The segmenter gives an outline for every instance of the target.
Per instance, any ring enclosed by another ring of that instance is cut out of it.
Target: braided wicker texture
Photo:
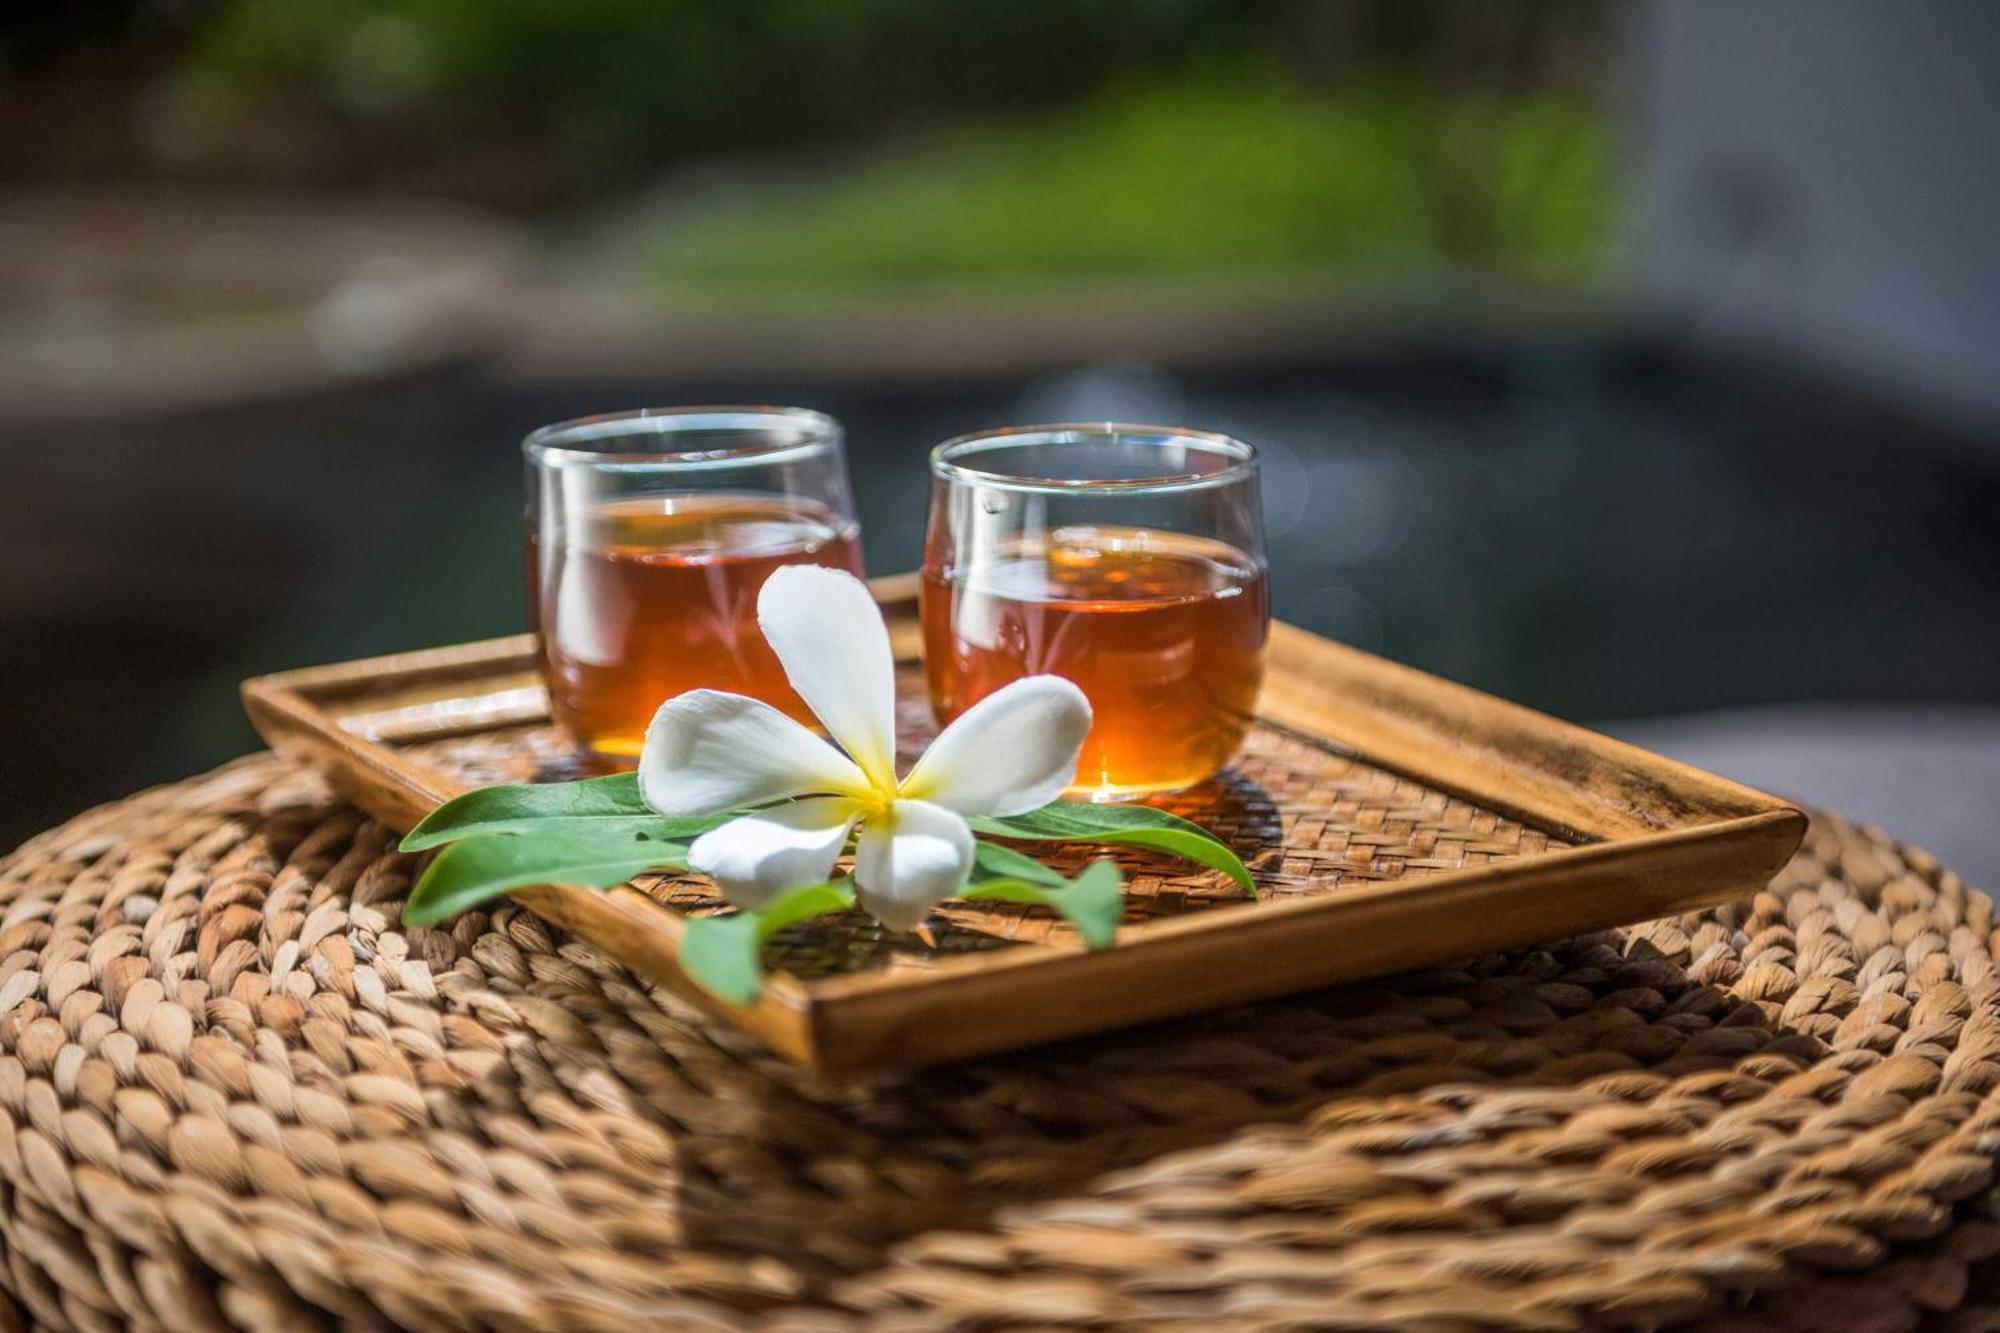
[[[309,773],[264,755],[88,813],[0,861],[0,1223],[9,1323],[62,1328],[353,1327],[1085,1327],[1537,1329],[1692,1326],[1761,1329],[2000,1328],[1985,1262],[2000,1249],[1993,1178],[2000,1058],[1991,904],[1923,854],[1825,816],[1781,879],[1753,899],[1692,917],[1000,1060],[872,1081],[828,1081],[778,1062],[511,905],[429,932],[396,925],[413,862]]]
[[[1334,894],[1350,886],[1475,868],[1565,847],[1565,840],[1334,749],[1326,742],[1259,720],[1225,774],[1164,803],[1227,841],[1254,870],[1263,900]],[[883,967],[915,969],[943,956],[1074,938],[1070,925],[1048,910],[1007,902],[964,902],[940,908],[922,938],[885,932],[860,911],[819,918],[781,933],[766,952],[768,965],[806,979]],[[542,724],[498,729],[412,747],[413,752],[463,786],[565,779],[581,775],[573,745],[553,726]],[[1226,875],[1157,855],[1129,851],[1115,855],[1125,872],[1126,924],[1246,904],[1246,896]],[[913,764],[935,734],[920,678],[906,665],[900,692],[899,743],[903,765]],[[655,876],[641,884],[659,901],[679,911],[700,915],[723,906],[710,881],[698,876]],[[1101,847],[1042,848],[1038,854],[1071,874],[1107,851]]]

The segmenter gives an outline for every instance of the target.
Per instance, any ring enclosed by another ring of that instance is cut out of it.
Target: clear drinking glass
[[[803,721],[812,721],[755,624],[756,595],[770,573],[784,564],[820,564],[862,573],[860,547],[838,423],[815,411],[775,407],[699,407],[645,410],[586,418],[540,428],[525,439],[529,604],[554,717],[602,763],[634,763],[653,713],[666,698],[697,687],[726,690],[764,699]]]
[[[1267,575],[1255,450],[1223,435],[1153,426],[1106,424],[1015,428],[959,437],[932,452],[933,485],[921,591],[926,670],[931,701],[941,724],[1011,680],[1039,672],[1068,676],[1089,696],[1096,717],[1081,757],[1073,796],[1112,799],[1190,787],[1217,772],[1239,748],[1251,724],[1262,679],[1269,622]]]

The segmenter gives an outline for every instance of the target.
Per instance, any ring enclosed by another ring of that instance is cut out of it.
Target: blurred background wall
[[[1648,293],[1707,341],[1809,360],[1817,369],[1987,425],[2000,416],[2000,275],[1996,275],[1995,218],[2000,218],[2000,181],[1986,149],[2000,134],[2000,10],[1975,3],[1918,4],[1891,12],[1862,0],[1831,0],[1804,22],[1790,5],[1654,1],[1642,10],[1631,41],[1639,66],[1644,268]]]
[[[540,0],[498,7],[458,0],[152,0],[56,8],[0,23],[0,845],[136,785],[171,778],[254,746],[233,697],[243,674],[520,628],[519,436],[548,419],[639,405],[752,400],[821,406],[847,422],[871,568],[913,566],[923,523],[923,451],[948,434],[1011,421],[1126,417],[1232,430],[1264,448],[1277,612],[1320,632],[1891,824],[1975,873],[2000,871],[1986,837],[2000,785],[2000,293],[1993,158],[2000,19],[1973,0],[1477,3],[1472,0]]]

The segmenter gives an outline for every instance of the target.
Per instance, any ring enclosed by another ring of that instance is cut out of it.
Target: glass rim
[[[930,452],[932,475],[947,481],[1024,493],[1067,494],[1120,493],[1167,493],[1207,489],[1247,481],[1256,473],[1257,451],[1249,443],[1221,433],[1190,428],[1110,421],[1003,427],[960,435],[944,441]],[[1128,478],[1077,478],[988,471],[962,463],[959,458],[1001,448],[1066,442],[1065,437],[1108,436],[1157,448],[1178,443],[1227,460],[1226,465],[1212,472],[1180,472]]]
[[[765,405],[704,405],[660,408],[653,407],[584,416],[544,425],[529,433],[522,441],[522,453],[537,464],[548,466],[586,466],[667,470],[719,468],[792,462],[824,454],[840,445],[843,429],[834,418],[813,409]],[[629,450],[590,448],[590,444],[652,434],[667,442],[679,432],[702,430],[760,432],[786,428],[798,432],[796,437],[698,449]]]

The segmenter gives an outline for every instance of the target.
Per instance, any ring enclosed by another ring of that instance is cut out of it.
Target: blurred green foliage
[[[1595,101],[1601,61],[1599,0],[1508,6],[1480,0],[508,0],[219,0],[177,76],[186,123],[239,121],[309,123],[277,156],[288,162],[327,152],[326,176],[455,191],[526,209],[601,202],[686,162],[732,162],[720,188],[669,189],[673,223],[650,262],[677,285],[844,285],[1288,270],[1363,264],[1382,274],[1419,274],[1455,265],[1559,279],[1588,271],[1607,227],[1612,149]]]
[[[1587,104],[1548,96],[1437,103],[1406,87],[1380,87],[1332,98],[1310,98],[1262,81],[1210,83],[1114,96],[1042,119],[956,126],[866,156],[850,169],[807,186],[781,180],[694,205],[658,243],[656,270],[680,284],[841,287],[1100,276],[1239,274],[1364,266],[1378,279],[1422,279],[1445,266],[1473,267],[1521,278],[1568,280],[1589,274],[1608,226],[1610,151],[1602,118]]]
[[[194,43],[188,75],[242,94],[396,131],[412,143],[549,142],[582,161],[664,160],[737,148],[875,135],[957,110],[1035,105],[1074,97],[1104,77],[1165,63],[1180,67],[1255,48],[1270,38],[1263,24],[1284,6],[1263,0],[620,0],[234,0],[219,6]]]

